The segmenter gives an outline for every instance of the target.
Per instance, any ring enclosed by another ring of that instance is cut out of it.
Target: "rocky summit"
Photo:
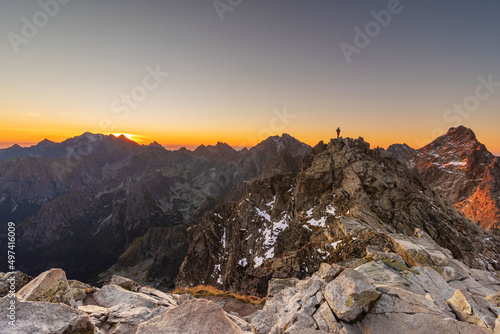
[[[340,138],[331,140],[328,144],[320,143],[303,159],[301,172],[297,175],[290,173],[255,179],[248,184],[246,193],[239,201],[222,205],[206,214],[201,223],[188,229],[189,249],[176,282],[180,286],[206,284],[263,296],[267,293],[269,279],[306,278],[319,269],[321,262],[338,263],[348,267],[356,267],[374,257],[382,257],[396,269],[424,265],[445,273],[450,263],[457,260],[471,268],[492,271],[499,270],[500,238],[482,229],[459,213],[416,174],[412,172],[392,154],[380,149],[371,149],[363,139]],[[370,254],[367,247],[378,247],[379,251]]]
[[[407,155],[403,159],[408,167],[418,172],[427,183],[439,194],[445,198],[467,217],[484,228],[500,234],[500,162],[499,158],[490,153],[485,146],[478,141],[474,132],[466,127],[460,126],[451,129],[428,145]]]

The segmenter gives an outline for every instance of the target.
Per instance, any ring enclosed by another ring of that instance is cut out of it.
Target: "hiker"
[[[337,138],[339,138],[340,134],[341,131],[339,127],[338,127],[336,131],[337,133]]]

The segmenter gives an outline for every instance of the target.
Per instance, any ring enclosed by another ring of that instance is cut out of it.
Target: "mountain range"
[[[186,150],[167,151],[160,144],[140,145],[126,138],[87,133],[56,144],[47,140],[28,148],[15,146],[0,151],[0,212],[5,224],[11,220],[17,223],[19,269],[33,276],[49,268],[62,267],[70,277],[102,285],[114,274],[130,277],[141,283],[163,288],[196,284],[212,284],[220,287],[264,295],[270,277],[304,277],[316,270],[322,261],[341,262],[365,256],[367,243],[392,250],[391,234],[413,235],[415,228],[425,231],[441,246],[450,249],[454,256],[473,268],[498,270],[495,260],[499,254],[497,237],[470,223],[474,222],[485,229],[498,234],[498,186],[500,179],[497,158],[478,142],[471,129],[455,128],[422,149],[414,150],[407,145],[394,145],[385,150],[372,148],[362,139],[342,138],[311,147],[286,134],[269,138],[252,148],[238,151],[223,143]],[[349,243],[348,250],[339,247]]]
[[[285,134],[280,137],[271,137],[249,150],[236,151],[225,144],[219,143],[214,146],[202,146],[192,152],[185,149],[169,151],[154,143],[148,146],[142,146],[122,136],[85,133],[58,144],[46,140],[29,148],[12,147],[0,151],[0,210],[4,226],[9,221],[16,222],[18,242],[17,256],[18,268],[32,275],[51,267],[62,267],[73,277],[88,281],[101,272],[116,263],[120,254],[151,230],[162,229],[162,235],[182,235],[183,231],[207,210],[216,206],[220,198],[237,185],[256,176],[264,165],[284,151],[289,151],[292,156],[302,156],[311,148]],[[174,255],[183,261],[182,248]]]

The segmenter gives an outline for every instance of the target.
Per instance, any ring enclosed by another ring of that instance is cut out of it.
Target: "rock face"
[[[15,292],[16,292],[31,281],[34,278],[19,271],[4,273],[0,273],[0,297],[3,297],[8,294],[11,288],[13,282],[15,287]]]
[[[137,332],[143,334],[156,334],[160,333],[171,334],[197,334],[201,333],[212,334],[218,334],[222,333],[233,334],[243,334],[243,331],[227,316],[219,305],[207,300],[190,300],[175,308],[164,313],[164,314],[139,325]]]
[[[272,137],[250,149],[237,152],[226,144],[220,143],[212,147],[201,147],[194,152],[186,150],[168,151],[158,145],[142,146],[122,136],[86,133],[58,144],[46,141],[30,148],[14,148],[0,151],[0,215],[5,223],[15,222],[18,239],[17,258],[21,271],[34,275],[53,267],[63,268],[70,276],[87,282],[98,274],[116,264],[117,266],[104,275],[99,283],[110,278],[113,273],[128,274],[137,273],[136,278],[143,283],[152,283],[156,286],[173,287],[178,270],[187,250],[185,232],[187,223],[198,222],[204,212],[221,203],[219,199],[237,185],[258,175],[264,165],[284,151],[293,152],[293,158],[304,155],[311,148],[287,135]],[[150,265],[142,267],[128,256],[138,254]],[[7,258],[4,251],[0,256],[0,271],[6,271]],[[123,260],[117,264],[119,256]]]
[[[303,159],[301,172],[297,175],[290,173],[255,179],[247,183],[246,191],[238,201],[222,205],[206,213],[201,223],[189,229],[189,250],[180,270],[177,285],[182,286],[204,284],[215,285],[223,289],[235,290],[264,296],[267,292],[267,282],[272,278],[305,278],[317,270],[322,262],[342,263],[351,268],[359,266],[369,258],[382,261],[395,269],[403,269],[418,265],[437,266],[452,277],[461,273],[461,268],[448,268],[453,259],[461,260],[470,268],[499,270],[500,239],[470,222],[392,154],[380,149],[371,150],[363,139],[335,138],[329,144],[320,143]]]
[[[419,172],[424,179],[429,183],[434,190],[448,200],[462,213],[485,229],[500,232],[500,160],[487,150],[485,146],[478,141],[473,131],[462,126],[456,128],[452,128],[445,134],[428,145],[405,156],[404,160],[409,167]]]

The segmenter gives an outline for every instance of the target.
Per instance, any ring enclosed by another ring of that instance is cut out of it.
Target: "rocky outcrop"
[[[267,283],[271,278],[304,278],[317,271],[322,262],[340,263],[350,268],[356,267],[371,259],[383,262],[397,270],[420,266],[437,266],[450,277],[461,274],[461,268],[451,267],[452,259],[462,260],[470,268],[499,270],[500,239],[478,227],[459,213],[420,178],[390,153],[380,149],[371,150],[363,139],[335,138],[329,144],[320,143],[303,159],[301,172],[297,175],[291,173],[256,179],[247,183],[246,192],[238,202],[224,204],[207,213],[200,224],[189,229],[189,250],[180,270],[177,285],[182,286],[201,284],[215,285],[221,288],[264,296],[268,290]]]
[[[347,269],[329,283],[317,276],[296,282],[286,287],[277,279],[272,279],[269,285],[271,290],[277,284],[283,288],[272,296],[268,296],[263,310],[250,317],[253,333],[314,333],[350,333],[355,334],[378,333],[491,333],[500,330],[495,322],[499,315],[496,308],[487,302],[478,294],[467,292],[468,298],[459,290],[455,288],[453,282],[447,283],[432,267],[416,267],[412,270],[398,270],[390,267],[381,261],[372,261],[353,269]],[[489,289],[500,291],[500,280],[493,274],[481,270],[481,275],[485,275],[496,282]],[[328,264],[322,264],[322,272],[327,271]],[[449,300],[443,300],[443,296],[448,296]],[[476,280],[470,276],[466,280]]]
[[[428,145],[405,156],[404,160],[408,166],[418,172],[431,186],[435,191],[448,200],[463,214],[487,230],[500,231],[500,160],[487,150],[485,146],[478,141],[474,132],[470,129],[460,126],[451,129]]]

